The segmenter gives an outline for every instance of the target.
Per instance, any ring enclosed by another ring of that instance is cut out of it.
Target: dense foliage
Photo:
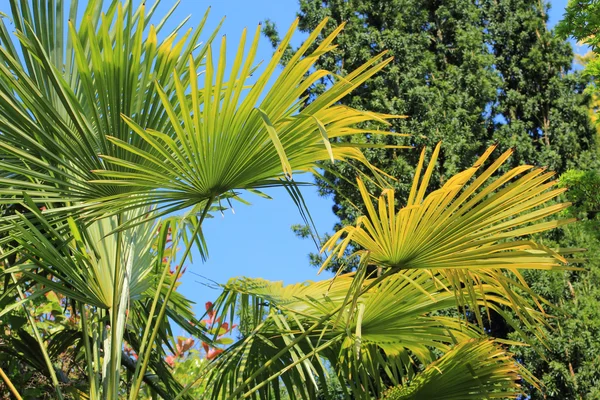
[[[417,146],[443,140],[444,148],[440,154],[440,167],[434,171],[433,187],[443,184],[452,174],[474,160],[489,143],[497,142],[500,148],[515,148],[512,166],[525,163],[547,166],[560,174],[579,168],[563,177],[564,184],[572,189],[568,198],[585,208],[598,188],[590,183],[598,166],[598,138],[594,124],[598,95],[592,80],[597,62],[592,54],[583,74],[572,71],[573,53],[564,36],[565,31],[595,48],[598,10],[597,2],[571,1],[559,35],[547,28],[548,3],[527,0],[485,1],[481,2],[461,1],[335,1],[299,0],[300,28],[310,31],[316,22],[326,16],[331,17],[329,30],[344,22],[347,26],[337,49],[318,63],[318,67],[335,68],[342,73],[376,52],[386,48],[394,58],[391,67],[342,102],[356,107],[377,110],[392,110],[409,118],[392,122],[394,131],[414,134],[409,138],[398,137],[372,138],[375,143],[409,144]],[[534,398],[590,398],[600,379],[596,366],[600,358],[596,334],[600,321],[597,289],[600,272],[597,227],[588,215],[570,211],[585,222],[560,229],[539,239],[552,247],[588,248],[584,266],[590,273],[573,272],[551,276],[537,271],[525,273],[526,279],[536,293],[549,297],[560,309],[544,306],[545,311],[555,316],[545,334],[548,338],[547,347],[532,338],[533,348],[513,347],[520,360],[547,384],[543,393],[531,387],[528,394]],[[322,194],[334,196],[333,210],[340,219],[336,232],[362,212],[356,191],[346,179],[355,172],[347,165],[329,167],[317,181]],[[408,197],[409,184],[415,170],[417,151],[374,149],[364,153],[372,163],[397,179],[393,184],[400,202]],[[519,335],[495,313],[486,324],[491,335],[516,339]],[[330,83],[323,80],[306,91],[312,96],[317,94]],[[265,32],[275,43],[278,39],[276,26],[268,24]],[[319,255],[311,254],[311,263],[319,267],[324,259]],[[309,236],[308,228],[297,226],[299,236]],[[347,263],[331,263],[331,269],[347,267]]]
[[[464,2],[464,9],[440,6],[405,22],[425,24],[416,34],[424,53],[435,31],[434,48],[441,52],[426,59],[432,69],[412,106],[425,118],[394,124],[406,100],[393,104],[359,103],[397,81],[386,81],[385,68],[396,74],[399,66],[384,52],[365,52],[363,61],[349,68],[336,53],[348,43],[342,28],[324,19],[313,27],[304,45],[292,52],[289,47],[297,22],[286,33],[273,57],[259,69],[254,61],[262,28],[257,28],[249,46],[244,30],[233,61],[228,62],[224,36],[216,53],[216,31],[200,42],[206,17],[189,32],[155,17],[157,4],[92,0],[83,7],[76,1],[10,1],[14,34],[0,18],[0,322],[0,388],[18,400],[42,398],[108,400],[212,398],[308,399],[439,398],[449,399],[516,398],[539,383],[485,327],[490,314],[501,318],[524,339],[541,340],[552,323],[545,312],[546,299],[528,289],[524,275],[532,271],[561,274],[571,271],[575,249],[558,251],[532,239],[535,234],[554,231],[575,222],[551,171],[513,159],[516,150],[480,143],[477,136],[499,131],[500,114],[518,113],[523,123],[509,134],[529,137],[545,150],[557,103],[541,99],[523,108],[495,99],[498,71],[486,63],[498,56],[482,40],[494,24],[470,26],[485,12]],[[294,176],[324,168],[328,177],[345,178],[344,188],[358,206],[346,225],[324,243],[330,255],[320,268],[343,261],[346,253],[356,250],[356,271],[332,279],[288,285],[256,278],[232,278],[214,304],[207,302],[205,317],[194,316],[190,301],[177,291],[194,247],[203,261],[208,255],[203,229],[205,218],[267,187],[285,187],[304,216],[307,212]],[[447,128],[454,128],[448,149],[440,144],[402,159],[399,127],[418,129],[408,142],[419,145],[444,136],[423,139],[419,134],[447,121],[440,113],[444,104],[454,113]],[[574,80],[552,82],[557,71],[550,69],[547,84],[574,99],[574,107],[558,115],[588,115]],[[386,154],[412,177],[395,188],[386,173],[372,164]],[[581,145],[564,159],[542,151],[557,169],[582,159],[590,143],[583,126]],[[545,131],[537,131],[527,108],[545,105],[550,119]],[[581,198],[598,177],[574,175],[565,185],[580,185]],[[460,55],[452,46],[478,36]],[[361,96],[349,107],[343,100],[356,90]],[[482,83],[470,93],[467,77]],[[423,67],[413,75],[417,82],[428,68]],[[472,66],[473,74],[462,76],[461,69]],[[436,17],[431,29],[423,18]],[[507,83],[507,99],[516,90]],[[498,25],[497,32],[513,32]]]
[[[439,167],[435,172],[434,187],[443,184],[448,177],[470,165],[487,146],[497,141],[501,149],[516,148],[512,165],[528,163],[546,166],[559,173],[580,165],[588,165],[595,157],[596,136],[587,116],[588,95],[583,94],[587,81],[576,73],[570,73],[573,55],[570,45],[546,28],[547,6],[537,1],[519,0],[474,2],[468,1],[335,1],[301,0],[299,14],[300,28],[310,32],[323,17],[331,17],[328,31],[345,22],[345,29],[336,49],[316,63],[316,68],[332,69],[344,74],[384,49],[394,58],[390,67],[343,100],[343,105],[404,115],[409,118],[393,120],[393,131],[409,133],[411,137],[354,138],[350,140],[420,146],[444,141]],[[369,160],[399,181],[394,183],[401,199],[406,199],[419,151],[374,149],[364,152]],[[322,194],[333,194],[335,212],[343,224],[354,220],[358,196],[350,183],[343,179],[353,175],[351,167],[340,165],[318,182]],[[307,90],[309,95],[316,95],[330,83],[324,79]],[[268,23],[265,33],[276,43],[278,37],[275,27]]]

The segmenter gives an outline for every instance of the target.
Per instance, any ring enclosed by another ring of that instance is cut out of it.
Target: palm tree
[[[143,386],[162,398],[186,398],[186,390],[173,377],[163,357],[172,349],[172,323],[211,344],[209,334],[191,312],[190,302],[174,290],[193,246],[207,255],[202,228],[203,219],[226,203],[268,187],[285,186],[301,206],[294,174],[313,171],[324,160],[366,164],[374,174],[373,182],[385,188],[385,178],[367,163],[360,150],[364,145],[338,141],[339,136],[385,133],[386,120],[395,117],[338,106],[336,102],[387,65],[384,53],[343,77],[334,76],[334,83],[308,106],[302,108],[305,89],[330,72],[311,69],[318,57],[336,48],[333,42],[343,27],[336,28],[316,49],[312,43],[327,24],[323,21],[280,73],[274,74],[297,24],[292,26],[272,58],[258,75],[254,60],[261,28],[257,28],[246,53],[247,32],[243,31],[233,63],[226,64],[226,38],[221,39],[219,55],[212,52],[217,30],[200,43],[207,14],[194,30],[163,32],[171,12],[161,21],[153,18],[158,4],[133,6],[133,2],[91,0],[81,8],[77,1],[11,1],[14,37],[0,20],[0,203],[5,206],[0,226],[2,269],[6,282],[3,297],[14,299],[4,313],[23,307],[42,360],[36,364],[51,379],[57,398],[137,399]],[[503,155],[467,187],[466,183],[484,163],[489,151],[474,168],[456,176],[440,191],[424,196],[435,159],[420,180],[417,174],[409,205],[396,213],[393,194],[387,189],[376,211],[363,184],[359,181],[369,212],[338,246],[336,235],[328,245],[342,251],[351,239],[365,248],[357,276],[287,289],[268,282],[242,281],[229,284],[216,308],[231,311],[238,305],[251,322],[246,336],[215,359],[207,373],[206,395],[219,398],[277,394],[282,382],[292,396],[315,398],[328,368],[333,368],[348,396],[382,395],[387,386],[399,386],[387,395],[401,398],[445,384],[470,393],[517,394],[516,378],[527,375],[497,345],[481,338],[482,330],[456,318],[434,317],[430,313],[458,306],[480,318],[479,306],[502,312],[502,307],[512,307],[534,332],[544,315],[529,306],[527,288],[517,271],[521,268],[563,269],[566,260],[559,254],[527,240],[509,240],[565,223],[553,221],[531,224],[560,210],[565,204],[536,209],[560,192],[551,189],[550,175],[537,169],[514,181],[527,167],[518,168],[479,190],[508,155]],[[78,327],[71,335],[44,336],[27,311],[31,301],[52,290],[65,298]],[[74,344],[74,358],[85,365],[84,382],[71,382],[57,370],[54,349],[69,338]],[[375,265],[384,272],[378,277],[366,276],[367,266]],[[368,121],[382,125],[380,132],[359,128]],[[123,352],[124,340],[135,351],[136,361]],[[418,375],[412,365],[431,365]],[[401,298],[407,307],[382,307],[395,304]],[[451,374],[436,374],[450,364]],[[479,368],[486,371],[481,377],[471,373]]]

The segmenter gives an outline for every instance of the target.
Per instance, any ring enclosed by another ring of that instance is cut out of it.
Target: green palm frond
[[[149,308],[153,299],[158,297],[161,305],[166,302],[166,311],[163,319],[156,319],[156,334],[152,340],[145,342],[145,347],[154,351],[148,361],[153,373],[162,373],[161,381],[172,396],[182,389],[173,380],[163,359],[173,336],[171,324],[175,323],[194,336],[210,342],[192,312],[192,303],[180,294],[166,295],[169,286],[176,285],[174,276],[167,273],[171,264],[176,263],[178,243],[190,245],[187,233],[190,224],[195,224],[183,218],[171,217],[157,225],[153,222],[144,223],[122,232],[114,233],[118,224],[117,217],[109,217],[97,220],[87,225],[69,218],[67,228],[58,233],[37,209],[30,207],[35,218],[24,218],[21,224],[14,223],[13,238],[20,249],[15,265],[3,270],[4,274],[17,274],[30,282],[36,283],[65,296],[80,306],[78,314],[82,320],[81,332],[85,340],[86,352],[91,364],[97,366],[101,359],[108,360],[106,347],[99,353],[103,346],[101,336],[97,332],[107,326],[115,326],[111,316],[119,315],[121,319],[119,336],[125,336],[136,352],[140,352],[140,339],[153,315]],[[111,366],[119,370],[125,361],[120,350]],[[126,218],[132,218],[143,209],[123,213]],[[37,291],[26,300],[29,301],[45,291]],[[145,370],[140,376],[140,381],[148,379]],[[91,380],[101,372],[88,373]],[[164,271],[167,275],[165,280],[158,279]]]
[[[324,20],[276,79],[271,88],[266,89],[298,22],[292,26],[272,59],[253,83],[249,83],[260,32],[258,28],[248,52],[244,57],[246,35],[244,31],[228,80],[226,81],[225,37],[221,43],[220,55],[214,61],[210,45],[207,51],[203,87],[191,80],[189,95],[185,83],[176,72],[174,78],[178,101],[172,101],[160,86],[156,86],[174,132],[170,133],[144,127],[131,118],[123,117],[130,127],[144,143],[140,145],[113,137],[108,139],[124,152],[137,155],[139,161],[135,162],[116,156],[106,155],[102,157],[110,166],[96,173],[110,180],[96,180],[96,184],[122,185],[136,189],[138,196],[126,199],[117,196],[105,199],[127,207],[140,203],[163,204],[171,211],[238,191],[285,185],[294,172],[311,171],[319,161],[355,159],[368,164],[359,149],[336,138],[366,132],[353,126],[368,121],[384,122],[393,116],[364,112],[336,105],[337,101],[386,66],[391,61],[380,54],[343,79],[339,79],[321,96],[302,110],[300,97],[306,88],[329,72],[322,70],[311,72],[311,68],[319,57],[335,48],[332,43],[343,27],[336,29],[313,51],[309,52],[310,44],[326,25]],[[199,74],[197,63],[190,58],[188,77]]]
[[[571,219],[543,221],[547,217],[551,216],[568,207],[570,203],[545,204],[564,192],[565,188],[553,188],[557,182],[552,180],[554,173],[527,165],[517,167],[492,180],[492,176],[510,155],[513,151],[507,151],[487,168],[483,168],[485,162],[496,146],[490,147],[471,168],[452,177],[441,188],[425,196],[440,146],[438,144],[422,180],[420,176],[424,161],[424,150],[415,176],[407,205],[396,211],[396,207],[393,190],[388,189],[380,196],[376,209],[362,181],[357,181],[367,210],[367,216],[360,217],[356,225],[344,228],[331,237],[324,247],[342,254],[349,242],[353,241],[368,252],[370,262],[380,267],[398,269],[446,269],[453,268],[488,269],[492,268],[519,269],[550,269],[565,268],[567,260],[555,251],[526,239],[510,240],[549,230],[575,220]],[[346,240],[337,244],[342,235],[347,235]],[[476,173],[482,169],[481,173],[475,178]]]
[[[176,262],[179,244],[187,244],[199,238],[189,238],[189,230],[194,224],[189,217],[171,217],[158,223],[146,222],[119,233],[114,232],[119,225],[116,217],[107,217],[85,225],[71,218],[62,229],[54,229],[49,221],[42,215],[41,211],[30,208],[35,218],[25,218],[21,213],[22,223],[15,223],[12,238],[20,250],[17,261],[2,273],[18,273],[32,281],[45,284],[50,289],[83,303],[104,309],[110,309],[114,303],[114,297],[120,295],[123,290],[122,286],[114,286],[115,282],[122,282],[127,279],[127,303],[154,298],[157,291],[164,292],[173,279],[170,275],[159,289],[157,276]],[[189,302],[178,293],[171,298],[177,308],[171,312],[189,320],[193,320]],[[149,214],[144,209],[124,212],[125,218],[134,219],[139,214]],[[199,243],[202,255],[204,244]],[[46,278],[47,273],[51,275],[52,279]]]
[[[160,98],[177,101],[177,90],[174,85],[173,74],[177,75],[181,84],[188,86],[197,75],[188,76],[190,59],[200,66],[216,31],[201,46],[198,42],[208,15],[192,30],[181,33],[181,25],[165,35],[164,26],[171,12],[162,20],[151,23],[158,3],[147,9],[145,3],[136,8],[129,2],[95,0],[87,2],[79,21],[80,9],[77,1],[71,1],[68,24],[65,20],[66,1],[50,0],[46,2],[11,2],[17,42],[8,33],[4,21],[0,21],[0,96],[4,100],[0,112],[0,130],[4,133],[0,149],[2,171],[0,193],[5,202],[18,201],[24,191],[37,203],[53,203],[57,209],[76,205],[83,200],[95,200],[127,191],[122,185],[97,185],[89,182],[99,178],[93,171],[106,168],[101,154],[139,163],[144,160],[134,154],[122,151],[108,140],[108,136],[125,141],[153,154],[158,154],[137,135],[133,135],[121,115],[126,115],[141,126],[171,133],[173,129]],[[48,214],[57,213],[50,208]]]
[[[442,400],[493,399],[520,398],[522,392],[519,382],[525,378],[532,383],[536,381],[504,349],[490,340],[469,340],[459,344],[416,376],[409,385],[393,388],[386,392],[381,400],[416,400],[437,399]]]
[[[159,42],[158,34],[164,23],[150,24],[155,7],[147,10],[144,4],[135,10],[130,2],[111,1],[106,8],[102,0],[89,1],[81,20],[77,21],[77,2],[73,2],[68,26],[55,22],[66,5],[54,0],[48,2],[48,10],[33,17],[26,2],[12,4],[19,43],[14,43],[5,26],[0,26],[0,83],[0,94],[4,104],[0,111],[0,129],[4,134],[0,149],[1,176],[0,201],[15,202],[25,193],[37,203],[53,203],[47,214],[65,213],[65,207],[80,207],[82,202],[102,202],[95,214],[105,214],[110,204],[113,210],[161,203],[167,213],[216,198],[236,195],[231,191],[282,185],[294,172],[311,170],[321,160],[357,159],[367,163],[358,148],[336,141],[337,137],[366,133],[355,125],[369,121],[384,122],[393,116],[360,111],[336,105],[337,101],[391,62],[381,54],[344,78],[339,78],[325,94],[301,111],[301,97],[306,87],[330,73],[322,70],[310,72],[317,58],[336,48],[332,43],[343,27],[337,29],[313,51],[309,51],[311,42],[325,26],[323,22],[272,85],[268,88],[286,44],[290,41],[297,22],[291,28],[278,51],[258,77],[252,78],[260,31],[258,27],[246,54],[246,31],[242,35],[230,74],[226,74],[226,39],[221,40],[219,56],[212,55],[214,31],[205,43],[197,44],[207,17],[192,31],[180,32],[180,26]]]
[[[368,264],[382,268],[387,275],[406,270],[417,270],[428,276],[435,276],[440,283],[456,291],[461,307],[467,307],[483,325],[478,303],[483,293],[482,285],[488,285],[486,307],[504,315],[504,307],[511,308],[532,332],[542,338],[543,334],[539,325],[547,322],[541,303],[546,301],[531,291],[519,271],[524,269],[564,270],[573,268],[559,251],[553,250],[531,240],[527,236],[552,229],[574,221],[574,219],[550,219],[570,203],[550,203],[566,189],[557,188],[551,172],[525,165],[514,168],[499,176],[493,176],[511,154],[511,149],[486,166],[486,162],[496,146],[490,147],[472,167],[450,178],[440,189],[427,194],[427,188],[440,148],[438,144],[424,173],[425,152],[424,148],[416,172],[407,205],[397,210],[393,189],[385,189],[374,205],[362,180],[357,180],[368,214],[358,218],[356,225],[343,228],[330,238],[323,248],[332,251],[322,269],[336,256],[342,256],[351,241],[363,249],[356,252],[365,257]],[[532,299],[537,308],[530,306]]]
[[[122,286],[114,287],[115,282],[123,282],[124,276],[115,278],[115,274],[126,274],[129,282],[129,300],[139,299],[151,287],[153,276],[152,272],[158,260],[158,253],[151,251],[156,242],[156,226],[152,223],[140,224],[121,235],[112,233],[118,226],[117,217],[110,217],[98,220],[85,227],[72,219],[68,220],[67,235],[59,234],[39,211],[31,210],[37,214],[38,221],[22,217],[21,223],[14,225],[14,240],[20,245],[21,255],[20,261],[5,273],[23,273],[35,281],[42,282],[60,293],[84,303],[107,309],[112,307],[115,296],[120,295]],[[51,273],[55,280],[50,280],[35,272],[39,268]],[[128,213],[131,218],[143,210]],[[117,247],[121,247],[121,251],[117,252]],[[123,269],[118,266],[128,266]],[[115,255],[120,255],[118,260]]]

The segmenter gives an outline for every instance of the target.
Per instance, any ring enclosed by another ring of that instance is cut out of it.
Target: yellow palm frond
[[[371,263],[380,267],[396,269],[498,268],[515,269],[554,269],[567,267],[567,260],[557,252],[523,237],[570,223],[575,219],[544,220],[568,207],[570,203],[546,204],[563,192],[565,188],[554,188],[556,181],[552,180],[553,173],[526,165],[517,167],[492,180],[492,175],[513,152],[508,150],[479,175],[475,176],[496,146],[490,147],[471,168],[450,178],[441,189],[425,195],[439,149],[439,144],[435,150],[431,161],[421,180],[420,175],[424,161],[423,152],[414,180],[407,205],[397,211],[393,190],[387,189],[379,198],[375,207],[363,182],[359,178],[358,183],[368,214],[359,218],[356,225],[344,228],[331,237],[323,248],[341,255],[351,240],[364,249],[360,252],[367,252]],[[347,239],[337,243],[345,234]]]
[[[561,253],[533,241],[528,236],[555,228],[575,220],[549,218],[568,207],[570,203],[550,203],[566,189],[555,187],[554,173],[524,164],[498,176],[494,176],[513,151],[507,151],[486,167],[486,162],[496,146],[490,147],[472,167],[450,178],[441,189],[426,193],[440,147],[439,143],[434,150],[431,161],[424,172],[425,152],[423,148],[407,204],[398,210],[393,190],[385,189],[374,205],[364,183],[359,178],[358,183],[367,212],[365,216],[359,217],[355,226],[345,227],[332,236],[323,248],[331,252],[322,269],[336,256],[341,257],[351,242],[360,247],[357,253],[366,258],[367,263],[381,268],[388,274],[409,270],[418,270],[457,292],[461,306],[469,306],[478,321],[483,323],[476,300],[483,294],[481,287],[486,284],[494,288],[494,296],[487,294],[486,306],[500,313],[505,306],[510,307],[537,336],[543,335],[538,325],[546,321],[541,303],[545,301],[529,289],[519,270],[528,269],[561,270],[574,268]],[[530,305],[530,298],[537,304],[537,310]]]

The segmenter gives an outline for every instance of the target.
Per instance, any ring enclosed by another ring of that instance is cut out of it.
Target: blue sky
[[[273,190],[268,192],[274,200],[267,200],[256,197],[246,197],[254,204],[250,207],[239,204],[235,205],[235,214],[226,211],[224,218],[219,213],[205,223],[205,234],[209,247],[210,259],[203,265],[197,256],[183,278],[183,283],[180,290],[197,304],[196,311],[200,313],[204,312],[204,302],[217,298],[219,291],[204,285],[210,280],[222,283],[235,276],[259,277],[291,283],[325,278],[331,276],[324,273],[320,277],[316,275],[316,270],[308,265],[308,253],[316,250],[312,241],[297,239],[289,227],[302,221],[294,204],[283,190]],[[280,29],[287,29],[296,17],[297,0],[222,0],[216,1],[183,0],[170,20],[171,28],[190,14],[189,26],[194,26],[202,17],[210,5],[211,11],[205,32],[212,32],[224,15],[226,18],[220,32],[227,35],[228,44],[228,59],[232,59],[234,50],[244,26],[253,32],[258,23],[268,18],[274,21]],[[320,198],[311,187],[303,189],[304,196],[320,233],[330,230],[336,221],[331,209],[333,205],[331,199]],[[552,1],[553,7],[550,14],[550,24],[553,25],[561,18],[567,0]],[[257,60],[269,60],[273,49],[265,38],[261,38]],[[163,0],[157,15],[164,14],[175,3],[171,0]],[[9,0],[0,0],[0,11],[10,14]],[[298,33],[294,40],[294,44],[300,44],[305,35]],[[199,277],[190,272],[198,273],[206,278]],[[313,181],[309,175],[304,180]]]

